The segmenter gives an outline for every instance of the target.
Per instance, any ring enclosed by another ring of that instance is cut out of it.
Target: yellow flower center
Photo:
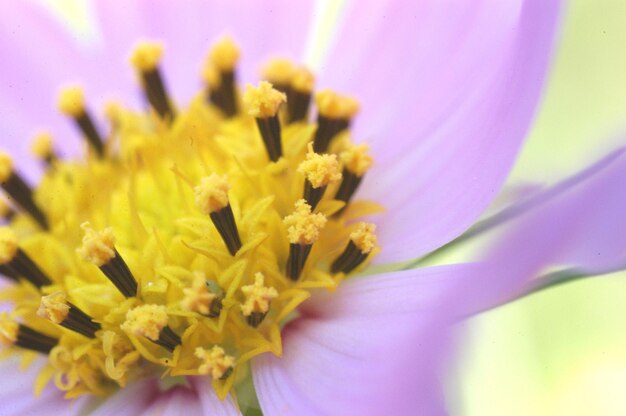
[[[283,83],[281,92],[266,80],[242,93],[235,81],[239,50],[230,39],[224,39],[209,53],[204,90],[184,108],[174,106],[158,67],[164,51],[159,44],[140,44],[131,58],[151,110],[143,113],[112,103],[107,110],[111,123],[108,132],[99,131],[91,120],[88,95],[76,87],[64,90],[59,101],[60,110],[74,123],[90,149],[84,160],[63,160],[54,154],[51,136],[38,137],[34,150],[48,169],[37,188],[30,189],[10,157],[0,151],[0,183],[16,209],[6,227],[0,228],[0,273],[15,282],[1,294],[15,305],[14,312],[0,316],[0,341],[17,351],[30,350],[49,355],[49,363],[35,383],[38,391],[50,380],[70,398],[86,394],[106,394],[144,376],[209,375],[219,396],[224,398],[235,382],[246,376],[249,360],[264,352],[281,356],[281,326],[296,315],[298,306],[317,290],[334,290],[346,275],[364,266],[378,250],[372,224],[355,223],[355,218],[379,212],[379,205],[351,199],[372,161],[365,146],[352,145],[347,129],[359,106],[353,99],[328,91],[318,94],[317,122],[308,122],[314,79],[309,71],[286,62],[277,62],[266,72]]]

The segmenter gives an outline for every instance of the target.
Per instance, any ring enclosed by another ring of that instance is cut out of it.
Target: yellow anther
[[[0,344],[6,346],[10,346],[14,344],[17,340],[19,329],[19,324],[10,318],[5,312],[0,315]]]
[[[248,114],[257,118],[267,118],[275,116],[281,104],[287,101],[287,99],[285,94],[273,88],[272,84],[266,81],[261,81],[257,88],[251,85],[247,85],[246,90],[243,96],[243,101]]]
[[[218,346],[214,346],[209,350],[199,347],[196,348],[194,354],[198,359],[202,360],[202,364],[198,368],[199,373],[205,375],[211,375],[212,378],[216,380],[220,379],[230,371],[235,364],[235,358],[226,354],[223,348]]]
[[[322,90],[316,94],[316,104],[321,115],[329,118],[340,119],[348,119],[354,116],[359,109],[358,101],[351,97],[343,96],[338,94],[331,90]]]
[[[341,179],[341,174],[336,154],[317,154],[313,152],[312,144],[309,144],[309,150],[304,161],[302,161],[298,167],[298,171],[304,175],[314,188],[318,188],[324,186],[337,182]]]
[[[85,106],[84,93],[81,87],[75,86],[67,87],[61,90],[58,101],[59,110],[64,114],[73,117],[79,116],[84,112]]]
[[[376,247],[377,243],[377,238],[375,234],[376,227],[375,224],[361,222],[355,231],[350,234],[350,239],[359,250],[364,254],[368,254]]]
[[[18,249],[17,238],[14,232],[9,226],[0,227],[0,264],[5,264],[9,262],[14,258],[16,254]]]
[[[275,288],[264,286],[264,275],[258,271],[255,275],[255,279],[254,284],[243,286],[241,290],[245,297],[245,301],[241,306],[242,312],[244,316],[249,316],[254,313],[264,314],[268,312],[271,300],[275,298],[278,294]]]
[[[185,296],[181,302],[181,306],[184,310],[196,312],[207,316],[211,311],[211,305],[217,296],[209,290],[206,284],[206,279],[203,273],[194,273],[194,275],[191,288],[183,288],[184,297]]]
[[[263,67],[261,71],[263,78],[274,84],[285,85],[289,85],[292,79],[295,69],[295,67],[291,60],[284,58],[272,58]]]
[[[207,62],[204,66],[201,74],[204,81],[210,88],[214,88],[218,87],[221,83],[221,77],[219,72],[215,65],[211,62]]]
[[[53,140],[51,134],[47,132],[41,132],[35,136],[31,144],[31,153],[35,156],[41,159],[45,159],[51,156],[54,152],[53,147]]]
[[[10,177],[13,172],[13,160],[10,155],[5,152],[0,151],[0,182],[4,182]]]
[[[364,143],[357,145],[351,145],[348,149],[341,153],[340,157],[346,169],[358,176],[363,176],[367,170],[371,167],[373,160],[369,152],[369,146]]]
[[[207,215],[220,210],[229,204],[228,193],[230,186],[226,175],[221,176],[214,173],[209,176],[202,178],[200,184],[194,188],[196,206]]]
[[[62,291],[58,291],[46,296],[42,296],[39,308],[37,312],[37,315],[54,323],[59,324],[65,320],[70,311],[70,307],[67,301],[66,293]]]
[[[315,80],[313,73],[304,67],[301,67],[296,69],[291,80],[291,87],[295,90],[302,93],[308,93],[312,92],[314,86]]]
[[[118,102],[114,101],[106,101],[104,108],[104,113],[107,119],[112,122],[117,122],[123,117],[124,111],[122,107]]]
[[[88,222],[83,222],[81,226],[85,233],[82,242],[82,246],[77,249],[77,253],[84,259],[98,266],[101,266],[109,262],[111,259],[115,257],[115,238],[111,227],[106,228],[101,231],[97,231],[92,228]]]
[[[120,326],[122,330],[136,336],[143,336],[153,341],[157,341],[160,336],[161,330],[167,326],[168,322],[168,315],[165,306],[161,305],[148,304],[136,307],[128,311],[125,322]]]
[[[132,53],[130,59],[131,64],[140,72],[144,72],[153,70],[158,66],[163,54],[163,44],[156,42],[148,42],[144,41],[137,44]]]
[[[283,222],[287,228],[289,242],[293,244],[309,245],[314,243],[319,237],[320,231],[325,225],[327,221],[326,217],[320,213],[312,214],[311,207],[304,199],[300,199],[295,204],[295,211],[284,218]]]
[[[232,71],[235,67],[239,58],[240,52],[238,47],[231,37],[226,36],[217,41],[212,48],[209,55],[210,62],[212,62],[219,71],[225,72]]]

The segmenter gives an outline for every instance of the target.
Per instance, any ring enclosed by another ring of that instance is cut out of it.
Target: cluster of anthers
[[[209,375],[220,398],[249,372],[247,361],[261,353],[281,354],[280,326],[297,315],[297,307],[319,288],[334,290],[343,278],[363,266],[378,249],[373,224],[358,222],[357,217],[378,212],[381,208],[370,202],[352,202],[352,197],[372,162],[365,144],[352,144],[347,129],[358,108],[355,100],[328,90],[313,94],[314,78],[310,72],[283,59],[272,59],[262,72],[265,80],[240,92],[234,80],[240,50],[226,37],[212,47],[203,74],[205,89],[184,109],[176,108],[169,97],[159,67],[163,48],[157,43],[141,43],[131,57],[150,110],[137,112],[112,103],[105,110],[111,127],[105,136],[92,118],[81,88],[67,88],[60,94],[59,109],[73,121],[86,142],[86,159],[78,161],[64,160],[58,155],[50,135],[42,134],[34,142],[33,151],[47,169],[38,187],[30,188],[6,153],[0,153],[0,181],[7,198],[1,209],[7,225],[0,227],[0,273],[11,281],[0,293],[1,300],[12,302],[14,309],[0,316],[0,341],[9,346],[3,353],[21,352],[26,360],[43,353],[50,358],[35,382],[38,392],[51,380],[70,398],[85,394],[103,395],[136,379],[156,374],[162,376]],[[313,96],[318,110],[315,122],[307,121]]]

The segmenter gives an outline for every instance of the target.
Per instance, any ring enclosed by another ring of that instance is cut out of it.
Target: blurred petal
[[[389,209],[380,229],[381,244],[384,248],[378,261],[384,262],[410,259],[430,251],[457,236],[472,223],[494,198],[507,175],[535,112],[547,68],[557,21],[558,1],[532,0],[503,2],[498,0],[460,1],[369,2],[376,10],[356,4],[337,40],[321,78],[320,84],[352,92],[361,100],[363,110],[354,132],[357,139],[371,141],[376,162],[362,189],[362,196],[382,203]]]
[[[259,356],[253,363],[253,376],[262,411],[271,415],[294,414],[306,415],[349,414],[421,414],[436,415],[444,413],[439,382],[435,374],[441,363],[439,359],[443,353],[440,330],[452,310],[443,309],[450,290],[476,268],[472,265],[457,265],[389,273],[347,281],[334,293],[323,293],[303,305],[302,316],[288,324],[283,333],[283,357],[278,358],[270,354]]]
[[[209,415],[220,415],[229,416],[231,415],[236,416],[241,414],[237,408],[231,396],[228,396],[223,402],[218,398],[214,392],[213,388],[209,379],[205,377],[194,377],[190,379],[197,393],[202,405],[202,414]]]

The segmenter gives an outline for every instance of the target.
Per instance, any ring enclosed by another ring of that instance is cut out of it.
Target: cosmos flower
[[[252,378],[261,409],[267,414],[421,413],[437,414],[443,411],[437,373],[444,350],[442,326],[466,305],[448,302],[463,280],[477,273],[475,264],[376,273],[340,282],[373,261],[371,270],[390,270],[392,265],[424,255],[458,236],[479,216],[501,187],[535,112],[550,55],[557,16],[558,2],[528,0],[515,2],[458,1],[452,6],[438,2],[373,2],[349,9],[314,84],[358,97],[361,111],[357,118],[353,100],[328,91],[317,96],[318,126],[302,122],[302,107],[289,105],[311,97],[310,81],[297,85],[283,67],[265,74],[273,83],[247,88],[241,102],[232,88],[232,74],[252,82],[254,66],[273,53],[300,57],[314,6],[306,2],[186,3],[173,8],[163,3],[96,3],[102,35],[73,42],[63,30],[27,6],[11,8],[2,14],[4,83],[0,111],[8,115],[6,147],[16,147],[37,123],[49,124],[58,137],[71,137],[67,129],[49,116],[56,89],[69,80],[81,80],[86,90],[66,89],[59,106],[87,140],[87,163],[61,162],[57,153],[78,145],[69,139],[36,148],[49,167],[32,199],[16,176],[34,170],[17,151],[16,163],[3,158],[4,187],[23,209],[2,232],[4,275],[29,279],[4,291],[17,307],[4,321],[4,341],[50,352],[50,362],[20,374],[14,361],[6,361],[4,371],[16,376],[2,392],[6,412],[23,413],[67,407],[78,412],[88,399],[68,404],[51,387],[33,401],[30,390],[34,379],[39,388],[49,378],[71,397],[117,391],[95,410],[101,414],[179,411],[236,413],[232,389]],[[209,92],[191,97],[199,88],[198,63],[211,41],[226,31],[243,46],[240,66],[237,49],[226,39],[214,48],[204,73]],[[121,91],[121,103],[107,107],[111,133],[105,141],[102,126],[88,109],[111,90]],[[141,38],[163,39],[166,47],[145,43],[135,51],[133,64],[144,93],[138,103],[132,96],[138,85],[124,65],[129,48]],[[199,376],[166,390],[154,377],[155,368],[172,376]],[[364,147],[349,142],[367,140],[376,163],[371,167]],[[352,222],[365,216],[376,222],[377,245],[372,224]]]

